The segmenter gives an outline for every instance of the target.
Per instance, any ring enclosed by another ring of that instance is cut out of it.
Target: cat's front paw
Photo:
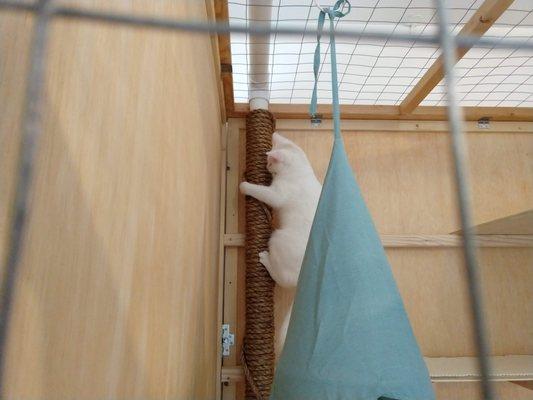
[[[250,193],[250,187],[253,185],[248,182],[244,181],[242,182],[241,182],[239,186],[240,190],[241,193],[245,195],[249,195]]]

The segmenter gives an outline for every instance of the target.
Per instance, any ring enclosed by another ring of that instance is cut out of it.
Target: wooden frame
[[[395,248],[422,248],[445,247],[458,247],[462,246],[462,242],[461,235],[456,234],[442,235],[424,235],[420,234],[402,235],[395,235],[385,234],[380,237],[384,247]],[[478,247],[533,247],[533,235],[527,234],[521,235],[503,234],[505,235],[493,234],[481,235],[476,236],[476,243]],[[224,247],[244,247],[245,239],[245,234],[226,234],[223,239]]]
[[[220,71],[223,90],[223,100],[226,111],[226,114],[228,118],[232,116],[234,108],[233,85],[231,50],[230,35],[218,35],[218,47],[219,53]],[[215,17],[217,22],[227,22],[229,19],[227,0],[214,0]]]
[[[426,357],[425,360],[431,375],[433,382],[457,382],[480,381],[480,374],[477,363],[476,357]],[[530,382],[533,378],[533,356],[529,355],[514,355],[510,356],[491,356],[492,371],[490,373],[491,380],[496,381]]]
[[[408,114],[402,114],[399,106],[375,105],[377,106],[355,105],[341,105],[341,118],[344,120],[404,120],[419,121],[423,120],[440,121],[447,121],[447,108],[434,106],[420,106]],[[533,121],[533,108],[525,107],[514,108],[512,107],[463,107],[464,119],[468,121],[476,121],[485,118],[495,121]],[[269,109],[277,119],[309,119],[309,106],[305,104],[270,104]],[[247,115],[249,108],[248,104],[236,103],[231,111],[228,111],[228,116],[235,118],[243,118]],[[318,113],[325,119],[332,119],[332,110],[330,105],[324,105],[322,104],[318,106]]]
[[[412,133],[419,132],[428,133],[437,132],[448,133],[448,125],[447,121],[423,120],[384,120],[376,124],[376,120],[364,120],[359,119],[355,120],[342,120],[343,130],[381,133],[386,132]],[[469,121],[464,124],[464,129],[466,133],[471,133],[486,134],[494,131],[499,132],[533,134],[533,121],[515,122],[513,123],[498,121],[491,122],[488,128],[480,129],[477,122]],[[317,126],[312,125],[309,119],[304,120],[296,119],[276,119],[276,128],[280,130],[285,130],[302,129],[302,124],[308,124],[309,129],[318,130],[329,130],[333,129],[333,121],[329,119],[323,121]],[[229,119],[230,126],[241,129],[245,129],[245,121],[243,118],[235,119]]]
[[[417,84],[405,98],[399,106],[401,114],[411,114],[427,96],[438,84],[444,78],[444,59],[442,54],[421,78]],[[514,0],[486,0],[463,27],[458,35],[482,36],[507,9],[512,4]],[[461,59],[472,47],[462,47],[457,49],[457,61]]]
[[[220,205],[219,210],[220,224],[219,228],[220,236],[218,260],[218,300],[217,317],[218,337],[222,338],[222,325],[224,322],[224,299],[225,295],[224,291],[225,283],[225,245],[224,241],[226,226],[226,177],[227,155],[227,134],[228,128],[227,123],[221,125],[221,149],[220,172]],[[216,371],[217,379],[222,375],[222,340],[217,341],[217,352],[218,358]],[[221,399],[222,393],[222,389],[221,385],[217,384],[216,389],[216,399]]]
[[[222,369],[219,375],[220,379],[226,374],[228,370],[240,370],[239,353],[240,349],[238,342],[241,334],[237,332],[238,327],[237,318],[238,299],[237,286],[238,278],[239,248],[225,246],[224,237],[229,234],[237,234],[239,230],[239,199],[238,184],[240,180],[239,166],[240,160],[239,147],[240,139],[239,134],[240,124],[235,124],[234,121],[228,121],[225,132],[225,161],[223,179],[225,187],[224,192],[225,196],[224,205],[221,209],[225,223],[221,233],[221,247],[223,251],[223,260],[221,260],[221,268],[223,268],[223,276],[221,286],[223,297],[222,323],[230,325],[230,332],[236,335],[235,345],[230,347],[230,355],[221,357],[222,363]],[[222,389],[222,400],[233,400],[237,398],[237,386],[221,379]]]
[[[218,76],[222,74],[220,56],[221,56],[220,37],[217,37],[217,35],[211,35],[211,45],[213,54],[213,58],[214,68],[217,75]],[[225,122],[227,120],[225,95],[229,91],[224,88],[222,79],[217,83],[217,87],[220,105],[220,114],[221,122]],[[213,22],[217,20],[217,11],[215,8],[215,0],[205,0],[207,15],[208,19]],[[227,10],[227,6],[225,9]]]
[[[432,382],[437,383],[472,382],[480,381],[481,377],[478,369],[476,357],[424,357],[425,361],[429,371]],[[533,378],[533,356],[524,355],[514,356],[491,356],[491,363],[493,366],[490,377],[493,382],[512,382],[530,389]],[[221,379],[222,383],[234,383],[244,381],[244,375],[241,367],[232,367],[230,368],[223,368]]]
[[[446,107],[428,106],[418,106],[422,101],[440,81],[443,76],[442,60],[439,58],[402,102],[399,106],[383,105],[341,105],[341,117],[345,119],[382,120],[431,120],[442,121],[447,120],[447,114]],[[218,42],[221,77],[224,95],[223,96],[227,118],[242,118],[246,116],[249,110],[248,104],[234,103],[230,35],[219,35]],[[533,121],[533,107],[464,107],[464,116],[466,121],[475,121],[486,118],[496,121]],[[514,0],[486,0],[464,27],[461,34],[482,36],[496,20],[509,6]],[[270,110],[277,119],[309,119],[308,104],[270,104]],[[227,0],[214,0],[216,20],[220,22],[228,22],[228,9]],[[331,105],[318,105],[318,113],[325,119],[331,119]],[[458,59],[465,55],[469,48],[464,47],[458,50]]]

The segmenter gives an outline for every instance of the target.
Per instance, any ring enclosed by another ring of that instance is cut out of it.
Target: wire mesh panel
[[[533,106],[533,52],[522,49],[503,49],[492,47],[478,47],[471,49],[457,64],[455,69],[458,77],[457,91],[460,104],[464,106],[484,106],[529,107]],[[533,40],[533,2],[526,0],[515,0],[484,36],[498,41],[504,38],[511,38],[527,40]],[[445,85],[442,81],[433,90],[422,103],[422,105],[433,106],[446,105]]]
[[[414,40],[409,42],[356,38],[352,39],[339,39],[337,46],[339,72],[340,98],[341,104],[390,105],[399,105],[440,54],[439,46]],[[525,84],[530,76],[527,68],[530,62],[523,59],[527,57],[518,50],[510,51],[499,49],[472,49],[466,58],[458,64],[459,84],[460,101],[462,105],[498,105],[493,98],[507,97],[508,102],[499,105],[528,106],[527,87],[519,89],[517,81]],[[309,102],[314,81],[312,70],[315,38],[305,34],[285,36],[275,34],[271,36],[268,63],[271,73],[270,86],[270,102],[282,104],[300,104]],[[436,8],[432,0],[354,0],[352,4],[352,12],[345,18],[337,22],[338,28],[377,29],[390,35],[405,33],[416,35],[434,34],[437,30]],[[307,30],[315,29],[318,12],[312,1],[292,0],[274,0],[271,12],[273,29],[291,26]],[[529,38],[533,35],[530,20],[531,6],[526,0],[516,1],[487,35],[496,38],[502,37]],[[232,34],[231,41],[234,83],[235,102],[247,102],[250,67],[250,57],[248,34]],[[450,13],[451,31],[458,33],[483,2],[482,0],[456,0],[445,3]],[[329,53],[328,44],[324,41],[325,52],[322,56],[318,97],[321,103],[331,102]],[[246,0],[230,0],[228,4],[231,23],[254,24],[247,14],[251,4]],[[505,60],[507,64],[492,73],[492,81],[496,80],[496,73],[505,83],[513,82],[514,86],[499,86],[496,92],[484,90],[490,86],[482,86],[480,75],[486,73],[486,67]],[[444,93],[440,84],[423,105],[443,105]],[[473,87],[471,82],[477,78],[481,86]],[[506,53],[511,53],[517,59],[507,59]],[[523,69],[512,69],[518,61]],[[491,92],[485,103],[481,104],[483,97]]]

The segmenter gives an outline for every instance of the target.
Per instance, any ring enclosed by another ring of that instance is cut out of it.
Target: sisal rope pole
[[[271,219],[270,212],[267,206],[254,198],[246,196],[246,326],[242,358],[246,379],[246,399],[266,400],[269,396],[274,374],[274,283],[265,267],[259,261],[258,253],[268,250],[268,242],[271,232]],[[251,183],[263,185],[269,185],[271,181],[271,176],[267,169],[267,158],[265,153],[272,148],[272,137],[275,127],[274,117],[269,111],[261,109],[250,111],[246,120],[246,180]]]

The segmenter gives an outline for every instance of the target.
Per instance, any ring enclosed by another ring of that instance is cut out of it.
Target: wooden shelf
[[[462,245],[461,235],[455,234],[433,235],[413,235],[382,235],[381,239],[384,246],[390,248],[398,248],[403,247],[407,248],[428,247],[458,247]],[[533,235],[523,234],[525,235],[477,235],[476,240],[478,247],[533,247]],[[224,234],[224,245],[227,247],[243,247],[245,240],[245,234]]]
[[[480,375],[478,371],[475,357],[446,357],[432,358],[426,357],[425,359],[432,381],[437,383],[468,382],[480,380]],[[492,373],[490,377],[492,381],[503,381],[522,382],[533,381],[533,355],[511,355],[507,356],[491,356]],[[229,383],[243,381],[243,374],[242,367],[222,367],[221,381]]]
[[[439,358],[425,358],[433,382],[461,382],[476,381],[480,380],[480,375],[478,371],[476,357],[441,357]],[[533,355],[511,355],[509,356],[495,356],[491,357],[492,372],[490,378],[494,381],[529,381],[533,380]]]
[[[477,235],[491,235],[495,234],[502,235],[533,235],[533,210],[528,210],[523,212],[477,225],[475,227]],[[456,233],[462,233],[460,231]]]

